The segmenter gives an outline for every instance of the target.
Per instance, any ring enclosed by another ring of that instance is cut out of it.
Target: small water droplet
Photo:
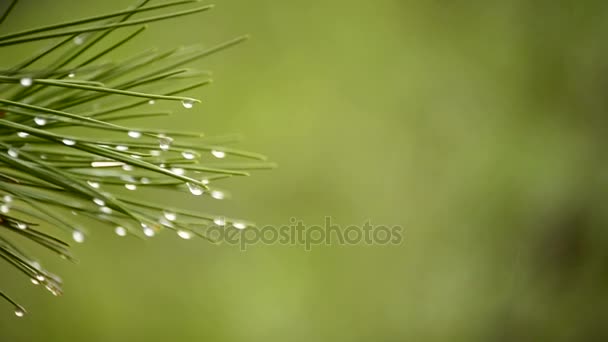
[[[221,159],[221,158],[225,158],[226,154],[225,152],[217,150],[212,150],[211,152],[214,157]]]
[[[132,165],[124,164],[122,167],[123,170],[126,171],[132,171],[134,169]]]
[[[184,151],[181,153],[184,158],[190,160],[194,159],[196,156],[194,152],[190,151]]]
[[[184,175],[185,171],[183,168],[171,168],[171,170],[174,174],[179,175]]]
[[[101,186],[100,185],[98,182],[88,180],[87,182],[89,185],[90,186],[97,189]]]
[[[18,158],[18,150],[14,148],[10,147],[12,148],[9,148],[7,152],[9,156],[13,157],[14,158]]]
[[[20,79],[20,83],[23,87],[27,87],[31,86],[33,82],[32,78],[26,77]]]
[[[76,141],[69,139],[62,139],[62,141],[65,145],[70,146],[74,146],[76,143]]]
[[[214,224],[220,226],[225,226],[226,224],[226,222],[224,218],[222,217],[218,217],[213,220]]]
[[[124,185],[126,189],[131,190],[132,190],[132,191],[137,189],[137,186],[135,184],[131,184],[129,183]]]
[[[155,150],[151,150],[150,153],[151,156],[159,156],[161,155],[161,151]]]
[[[30,279],[30,280],[32,284],[37,285],[41,284],[39,282],[39,281],[33,278]]]
[[[110,208],[106,206],[101,206],[100,209],[101,212],[105,214],[111,214],[113,210]]]
[[[19,132],[18,131],[17,136],[21,138],[25,138],[29,136],[29,133],[25,132]]]
[[[215,190],[211,192],[211,196],[216,199],[220,200],[225,198],[225,197],[224,193],[220,191]]]
[[[127,235],[127,231],[124,227],[118,226],[117,226],[114,231],[116,234],[117,235],[122,237]]]
[[[93,202],[96,204],[100,206],[105,206],[105,201],[101,199],[97,198],[95,198],[94,197]]]
[[[140,180],[141,183],[144,184],[148,184],[150,183],[150,179],[146,177],[142,177]]]
[[[246,228],[246,224],[245,224],[241,222],[235,222],[232,224],[234,228],[240,229],[244,229]]]
[[[141,137],[142,135],[142,133],[138,131],[129,131],[128,134],[129,137],[136,139]]]
[[[11,195],[4,195],[3,197],[3,201],[8,202],[12,202],[13,199]]]
[[[34,120],[35,124],[39,126],[43,126],[46,125],[47,121],[47,119],[42,117],[35,117]]]
[[[76,76],[74,72],[72,72],[68,74],[69,79],[70,78],[74,78]]]
[[[82,35],[78,35],[80,36],[76,36],[74,39],[73,38],[74,44],[79,45],[83,44],[85,40],[85,37]]]
[[[169,150],[171,145],[173,141],[173,139],[169,137],[165,136],[161,136],[160,138],[159,136],[159,147],[162,151],[166,151]]]
[[[193,100],[185,99],[187,100],[183,100],[182,103],[183,107],[187,109],[191,109],[194,105],[194,101]]]
[[[73,230],[72,236],[73,240],[78,243],[83,243],[85,239],[85,237],[83,233],[81,231],[75,230],[74,232]]]
[[[149,105],[154,105],[155,104],[155,100],[154,99],[150,99],[148,102]]]
[[[25,311],[23,309],[19,308],[15,308],[14,314],[18,317],[20,317],[20,318],[24,316],[25,315]]]
[[[37,274],[36,277],[36,279],[40,282],[44,282],[46,278],[41,274]],[[38,267],[37,269],[39,269]]]
[[[20,230],[24,230],[28,228],[28,225],[26,223],[22,222],[17,222],[17,228],[22,229]]]
[[[122,151],[126,151],[128,150],[128,146],[121,145],[117,145],[115,148],[117,149],[115,150]]]
[[[149,237],[153,237],[155,235],[155,231],[151,228],[148,226],[144,224],[142,224],[144,236],[145,235]]]
[[[203,194],[203,189],[199,186],[196,184],[191,183],[187,183],[189,190],[193,195],[198,196]]]
[[[177,214],[173,212],[165,211],[164,210],[163,214],[166,219],[170,221],[175,221],[177,217]]]
[[[10,207],[8,205],[4,204],[2,205],[0,205],[0,212],[1,212],[5,214],[9,213],[10,209]]]
[[[190,232],[183,230],[178,230],[177,233],[180,238],[188,240],[189,239],[191,239],[192,235]]]
[[[202,179],[201,182],[202,184],[207,185],[211,182],[207,179]]]

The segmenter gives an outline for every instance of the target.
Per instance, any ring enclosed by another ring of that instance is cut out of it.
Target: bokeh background
[[[65,279],[65,296],[56,299],[3,264],[0,268],[2,289],[28,308],[28,317],[16,320],[9,305],[0,302],[0,341],[408,341],[598,341],[608,339],[606,320],[608,160],[605,156],[608,100],[608,3],[604,1],[470,1],[346,0],[273,1],[217,0],[213,12],[151,25],[149,31],[114,56],[118,58],[155,46],[162,48],[195,43],[211,45],[247,32],[253,36],[247,43],[194,64],[214,71],[215,84],[194,94],[206,100],[197,110],[181,111],[165,125],[214,134],[237,132],[247,137],[239,146],[269,155],[281,168],[228,182],[235,198],[221,202],[176,195],[155,198],[176,205],[250,219],[262,224],[285,225],[294,217],[308,225],[321,224],[327,215],[343,227],[365,223],[404,226],[404,242],[397,246],[318,246],[307,252],[303,246],[255,245],[243,253],[235,247],[181,240],[169,233],[147,241],[117,238],[108,227],[90,227],[87,242],[73,248],[81,263],[74,266],[39,249],[33,252]],[[1,30],[5,32],[125,8],[131,1],[23,0]],[[0,54],[0,62],[21,58],[35,50],[36,44]]]

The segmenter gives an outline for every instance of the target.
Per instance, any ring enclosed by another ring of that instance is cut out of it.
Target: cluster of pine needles
[[[13,0],[0,16],[0,56],[11,56],[11,47],[32,42],[48,41],[46,47],[12,66],[0,64],[0,257],[25,275],[33,284],[40,285],[56,296],[62,293],[62,279],[45,269],[14,242],[24,238],[52,251],[62,258],[73,260],[68,243],[48,232],[54,229],[64,230],[76,242],[83,242],[88,232],[82,222],[97,222],[107,226],[119,236],[151,237],[162,231],[173,231],[183,239],[200,237],[211,240],[205,233],[208,228],[217,226],[242,230],[253,223],[245,221],[171,207],[164,203],[154,203],[143,200],[136,190],[143,188],[176,190],[194,195],[223,199],[228,194],[216,185],[219,181],[235,176],[246,176],[250,170],[274,167],[261,155],[229,147],[236,139],[230,136],[208,137],[195,133],[136,127],[123,123],[168,115],[172,112],[149,111],[157,101],[173,101],[186,108],[196,107],[200,100],[182,95],[194,93],[211,82],[209,73],[188,69],[183,66],[245,41],[245,35],[208,48],[182,47],[165,51],[147,50],[121,61],[106,61],[106,56],[144,32],[148,23],[204,12],[211,9],[211,5],[198,5],[196,0],[175,1],[156,4],[143,0],[126,10],[3,34],[5,20],[17,8],[18,0]],[[26,309],[0,290],[0,296],[13,305],[17,317],[24,316]],[[172,10],[181,6],[196,6],[183,10]],[[134,19],[140,13],[148,16]],[[161,12],[153,16],[148,12]]]

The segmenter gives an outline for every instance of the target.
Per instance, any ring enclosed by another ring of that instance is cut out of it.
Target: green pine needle
[[[178,48],[162,52],[151,50],[123,61],[99,64],[100,58],[130,42],[145,31],[145,24],[206,11],[214,6],[208,5],[164,13],[141,19],[129,19],[136,14],[195,4],[197,0],[174,1],[148,6],[148,0],[126,10],[0,35],[0,54],[8,54],[11,46],[36,41],[60,38],[43,50],[13,66],[0,65],[0,258],[12,265],[35,284],[41,284],[54,295],[61,295],[61,279],[48,271],[12,241],[16,235],[28,239],[66,259],[73,260],[67,243],[43,231],[45,227],[61,229],[78,242],[85,240],[86,232],[80,225],[81,218],[98,221],[111,228],[120,236],[150,237],[164,230],[175,230],[182,239],[197,236],[212,241],[204,232],[208,227],[232,225],[240,229],[253,223],[221,216],[167,207],[166,203],[149,203],[137,197],[137,188],[168,189],[220,199],[229,196],[216,183],[235,176],[248,176],[251,170],[275,168],[263,155],[231,148],[224,145],[235,141],[235,137],[205,137],[203,133],[141,128],[116,123],[167,115],[172,112],[146,112],[140,108],[158,101],[179,101],[186,109],[195,106],[201,100],[181,95],[211,83],[210,72],[186,70],[182,66],[243,42],[247,37],[238,37],[207,49]],[[26,309],[0,290],[0,296],[14,307],[16,316],[22,317]],[[13,0],[0,17],[0,30],[11,12],[17,8],[18,0]],[[172,89],[170,80],[194,80],[193,84]],[[103,39],[112,39],[110,47],[97,48]],[[136,26],[134,31],[120,36],[120,29]],[[65,134],[63,128],[80,127],[75,133]],[[92,56],[85,59],[86,50]],[[119,187],[131,191],[118,191]]]

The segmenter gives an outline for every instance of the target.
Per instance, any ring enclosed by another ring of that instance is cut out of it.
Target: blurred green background
[[[178,195],[156,199],[174,204],[248,218],[261,224],[284,225],[293,217],[308,225],[322,224],[326,215],[343,227],[365,223],[404,226],[405,238],[400,246],[317,246],[307,253],[302,246],[252,246],[245,253],[232,246],[215,246],[202,241],[183,241],[168,233],[147,241],[117,238],[108,228],[92,227],[87,243],[73,247],[81,263],[74,265],[35,249],[45,264],[65,279],[65,296],[56,299],[3,264],[1,286],[29,309],[26,319],[15,319],[9,306],[0,302],[0,341],[499,341],[584,341],[608,339],[605,323],[608,233],[606,134],[608,70],[608,1],[453,1],[437,0],[321,1],[217,0],[213,12],[157,24],[115,56],[125,56],[152,46],[164,48],[193,43],[211,45],[247,32],[254,38],[243,45],[197,63],[197,67],[214,70],[214,85],[194,93],[206,101],[194,111],[180,111],[170,123],[172,128],[198,129],[211,134],[238,132],[247,138],[240,146],[269,155],[281,168],[228,182],[235,198],[221,202]],[[121,9],[131,4],[129,0],[71,1],[24,0],[2,28],[3,32]]]

